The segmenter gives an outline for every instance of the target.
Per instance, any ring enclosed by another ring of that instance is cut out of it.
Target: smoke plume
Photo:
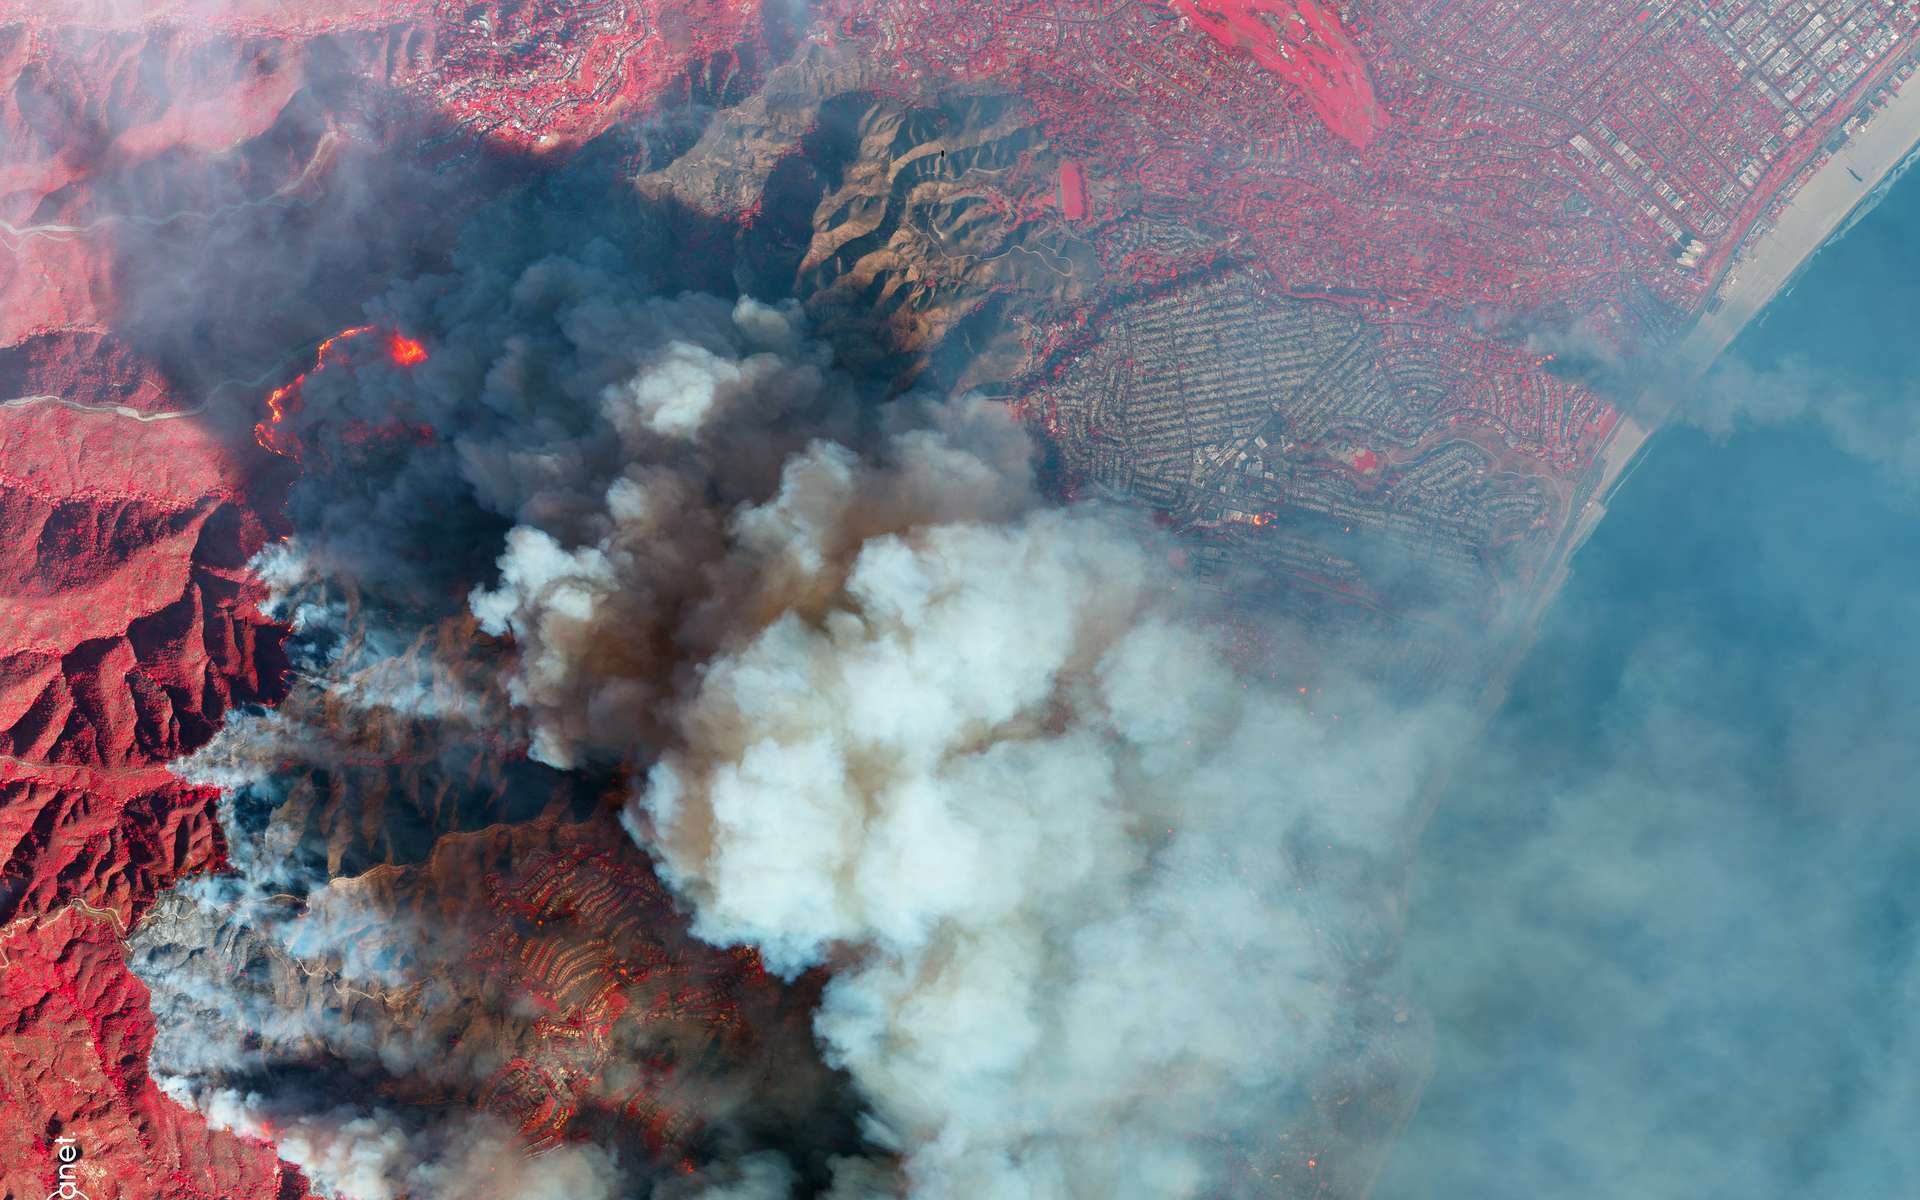
[[[1911,498],[1889,493],[1859,461],[1804,429],[1747,431],[1723,446],[1685,428],[1662,435],[1590,545],[1503,711],[1426,834],[1405,949],[1409,990],[1436,1013],[1440,1069],[1376,1193],[1385,1200],[1560,1197],[1674,1200],[1920,1195],[1920,1146],[1900,1132],[1920,1109],[1920,905],[1911,886],[1920,855],[1912,803],[1920,719],[1920,558],[1888,549],[1915,544]]]
[[[558,767],[615,765],[632,771],[625,822],[690,908],[700,938],[755,947],[775,972],[832,971],[814,1026],[828,1061],[848,1071],[865,1100],[875,1155],[838,1161],[838,1194],[962,1197],[1219,1195],[1259,1190],[1278,1151],[1270,1129],[1305,1112],[1315,1083],[1392,1006],[1365,982],[1394,936],[1404,811],[1451,726],[1435,705],[1401,712],[1361,687],[1321,678],[1313,694],[1238,667],[1220,646],[1208,600],[1172,568],[1171,544],[1137,514],[1097,504],[1053,505],[1040,494],[1028,435],[1003,408],[975,398],[895,397],[838,369],[795,305],[662,293],[608,241],[547,253],[503,219],[473,230],[449,273],[397,286],[369,314],[430,350],[417,366],[361,361],[313,373],[289,430],[317,461],[292,497],[298,570],[349,587],[404,639],[462,594],[481,635],[512,639],[508,689],[539,760]],[[707,1172],[713,1196],[785,1195],[790,1169],[764,1153]],[[283,729],[237,723],[235,739]]]
[[[176,1085],[168,1089],[175,1099],[200,1109],[213,1127],[272,1142],[282,1159],[300,1168],[314,1188],[324,1194],[364,1200],[465,1200],[612,1200],[626,1194],[626,1181],[616,1163],[597,1147],[565,1145],[533,1158],[521,1153],[513,1130],[495,1117],[464,1112],[430,1124],[410,1124],[385,1109],[347,1105],[316,1114],[268,1101],[259,1095],[222,1089],[196,1094]]]
[[[1920,489],[1920,421],[1912,384],[1870,384],[1831,366],[1818,365],[1804,357],[1788,356],[1761,368],[1740,357],[1720,363],[1682,412],[1691,422],[1721,440],[1743,431],[1804,423],[1818,427],[1839,449],[1874,466],[1891,482],[1911,493]]]
[[[475,612],[524,646],[522,693],[549,754],[654,758],[627,812],[630,826],[693,906],[698,935],[757,946],[776,970],[838,964],[817,1023],[831,1060],[849,1069],[876,1107],[875,1125],[904,1151],[921,1194],[1167,1196],[1219,1188],[1215,1133],[1250,1133],[1343,1036],[1348,943],[1376,936],[1386,916],[1322,880],[1322,858],[1387,852],[1421,763],[1372,747],[1364,764],[1293,696],[1245,683],[1209,642],[1153,539],[1111,510],[1046,508],[1034,493],[1023,435],[1001,411],[964,403],[930,410],[929,424],[887,437],[868,455],[818,442],[787,461],[775,494],[726,517],[721,554],[707,565],[721,589],[700,598],[686,633],[654,626],[629,601],[654,586],[648,552],[670,536],[623,475],[609,487],[606,535],[594,546],[565,548],[535,526],[509,533],[498,588],[474,594]],[[663,706],[651,673],[628,674],[611,646],[662,641],[722,648],[695,663]]]

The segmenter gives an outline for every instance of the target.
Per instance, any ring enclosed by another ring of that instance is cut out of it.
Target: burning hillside
[[[477,24],[460,7],[105,4],[0,6],[0,420],[0,959],[3,965],[0,1177],[11,1195],[45,1195],[62,1145],[81,1146],[78,1183],[91,1198],[304,1196],[307,1178],[275,1156],[273,1129],[209,1122],[158,1091],[146,1066],[156,1029],[145,987],[126,970],[121,942],[180,880],[233,870],[233,836],[217,817],[220,791],[184,782],[169,766],[202,748],[237,711],[280,701],[289,690],[286,626],[261,610],[269,593],[247,564],[279,535],[290,465],[260,451],[234,418],[279,383],[278,414],[298,411],[302,376],[281,356],[355,308],[369,281],[393,270],[392,250],[431,254],[438,223],[518,176],[512,156],[531,147],[551,156],[652,105],[702,95],[710,75],[746,78],[759,28],[753,6],[717,6],[693,29],[641,5],[503,7]],[[420,860],[413,815],[450,802],[401,757],[379,765],[395,782],[393,833],[357,841],[336,822],[342,861]],[[427,346],[398,329],[309,342],[309,370],[412,369],[426,362]],[[495,758],[460,783],[528,802]],[[583,57],[528,58],[512,48],[530,35],[589,50]],[[386,420],[334,431],[376,445],[414,434]],[[675,964],[649,958],[649,979],[677,978]],[[269,414],[259,445],[282,453]],[[676,1125],[659,1111],[629,1124]]]
[[[1366,22],[1338,6],[1195,0],[1122,7],[1106,58],[1066,50],[1085,77],[1005,49],[1036,26],[972,29],[903,4],[621,0],[590,3],[100,3],[62,18],[0,2],[0,141],[0,720],[0,916],[11,1195],[35,1195],[63,1146],[85,1144],[89,1200],[583,1198],[1352,1196],[1418,1088],[1417,1027],[1378,981],[1394,943],[1410,804],[1459,721],[1442,684],[1397,692],[1336,655],[1433,596],[1487,595],[1488,537],[1545,536],[1553,496],[1455,428],[1453,411],[1391,404],[1398,368],[1357,307],[1401,292],[1308,280],[1284,304],[1248,257],[1274,212],[1330,211],[1332,192],[1299,178],[1191,221],[1177,208],[1213,144],[1171,91],[1115,103],[1082,85],[1151,39],[1186,82],[1216,80],[1301,117],[1284,138],[1232,139],[1261,162],[1332,145],[1353,171],[1406,140]],[[1311,584],[1295,614],[1353,602],[1340,635],[1265,625],[1226,546],[1243,535]],[[1439,513],[1441,558],[1406,568],[1395,536]],[[1506,420],[1579,447],[1591,422]],[[1119,150],[1111,130],[1137,110],[1160,139]],[[1331,506],[1394,523],[1358,538]]]

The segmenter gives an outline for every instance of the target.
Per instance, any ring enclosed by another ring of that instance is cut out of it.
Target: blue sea
[[[1890,1200],[1920,1196],[1920,533],[1920,175],[1911,173],[1810,263],[1792,289],[1749,328],[1690,403],[1695,421],[1662,431],[1586,546],[1474,764],[1450,790],[1426,835],[1413,890],[1401,987],[1434,1023],[1434,1075],[1375,1192],[1375,1199]]]

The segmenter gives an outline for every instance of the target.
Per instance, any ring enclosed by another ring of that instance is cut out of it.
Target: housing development
[[[1834,161],[1892,105],[1911,106],[1918,5],[1882,0],[1778,3],[1618,2],[1282,3],[1272,0],[973,3],[843,0],[841,34],[890,57],[907,98],[958,86],[1013,86],[1029,107],[1045,147],[973,183],[1011,221],[1061,224],[1089,250],[1062,303],[1031,314],[1025,364],[1007,388],[1078,473],[1149,501],[1206,538],[1200,559],[1259,560],[1276,590],[1325,621],[1346,604],[1365,622],[1471,611],[1474,621],[1537,610],[1593,501],[1676,392],[1739,327],[1721,307],[1749,275],[1741,321],[1819,241],[1771,235],[1784,219],[1831,229],[1906,153],[1900,117],[1869,160]]]

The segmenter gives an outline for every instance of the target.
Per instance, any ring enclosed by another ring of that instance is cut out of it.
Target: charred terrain
[[[59,1137],[77,1138],[90,1199],[304,1197],[334,1165],[306,1132],[307,1169],[286,1160],[287,1130],[317,1112],[375,1105],[403,1141],[456,1111],[497,1121],[530,1160],[600,1170],[590,1146],[661,1196],[753,1183],[772,1152],[802,1195],[861,1174],[878,1195],[914,1174],[868,1121],[855,1064],[820,1057],[812,1023],[830,975],[859,966],[858,944],[836,944],[799,972],[697,933],[688,901],[620,823],[646,756],[587,731],[570,762],[508,679],[526,630],[482,611],[502,538],[526,517],[476,491],[434,491],[407,463],[484,461],[488,419],[431,405],[457,382],[488,397],[536,333],[475,348],[461,286],[540,311],[539,272],[648,280],[621,304],[690,304],[707,321],[867,406],[985,396],[1013,413],[1039,446],[1038,492],[1146,512],[1155,567],[1204,605],[1235,665],[1329,728],[1352,681],[1399,704],[1492,695],[1671,383],[1699,367],[1688,340],[1746,274],[1784,273],[1769,238],[1846,143],[1906,101],[1920,6],[1874,0],[1431,1],[941,0],[270,3],[266,1],[0,3],[0,1015],[0,1182],[9,1197],[46,1195]],[[1394,950],[1402,844],[1351,854],[1295,853],[1302,878],[1368,913],[1364,935],[1332,934],[1339,974],[1315,985],[1348,1015],[1283,1097],[1261,1142],[1219,1150],[1235,1192],[1360,1197],[1424,1077],[1419,1015],[1378,981]],[[332,575],[275,576],[276,546],[309,539],[368,553]],[[769,416],[781,455],[848,425],[830,393],[808,427]],[[223,1110],[270,1082],[309,1100],[306,1116]],[[592,305],[553,327],[590,348]],[[579,389],[612,384],[584,348]],[[355,542],[359,520],[406,534]]]

